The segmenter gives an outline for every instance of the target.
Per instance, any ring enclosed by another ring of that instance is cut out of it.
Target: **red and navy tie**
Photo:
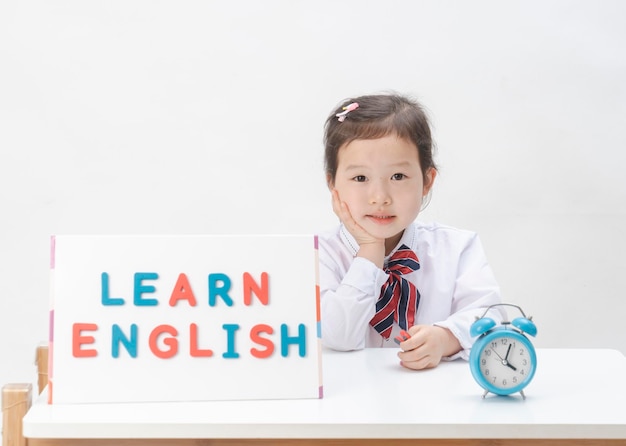
[[[380,296],[376,304],[376,314],[369,323],[386,339],[390,337],[394,319],[402,329],[407,330],[413,325],[416,311],[421,296],[415,285],[401,276],[420,269],[418,258],[412,250],[403,244],[388,261],[385,270],[390,276],[382,287]]]

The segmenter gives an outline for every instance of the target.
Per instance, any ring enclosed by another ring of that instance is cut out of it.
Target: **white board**
[[[253,399],[319,398],[322,394],[319,330],[319,295],[317,281],[317,239],[313,236],[73,236],[53,236],[51,254],[51,296],[50,365],[51,403],[81,403]]]

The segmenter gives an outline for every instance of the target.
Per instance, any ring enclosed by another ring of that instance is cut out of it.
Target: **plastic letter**
[[[154,306],[158,305],[157,299],[151,298],[143,298],[141,294],[150,293],[154,293],[157,289],[152,285],[144,285],[142,280],[154,280],[158,279],[158,274],[149,272],[141,273],[137,272],[134,276],[134,304],[137,306]]]
[[[86,336],[82,335],[82,331],[96,331],[98,328],[97,324],[87,323],[75,323],[72,327],[72,353],[75,358],[93,357],[97,356],[97,350],[93,349],[83,349],[80,347],[84,344],[93,344],[95,340],[94,336]]]
[[[169,305],[173,307],[177,305],[180,300],[187,300],[191,307],[195,307],[197,303],[195,296],[190,285],[187,277],[185,273],[181,273],[178,278],[173,290],[169,301]]]
[[[124,305],[125,302],[123,298],[111,298],[109,288],[109,276],[107,272],[103,272],[101,275],[101,303],[106,306],[113,305]]]
[[[270,357],[273,353],[275,348],[273,343],[271,339],[265,338],[259,335],[262,333],[273,334],[274,330],[271,326],[264,324],[260,324],[253,326],[250,332],[250,337],[251,341],[266,348],[264,350],[260,350],[256,348],[251,348],[250,351],[253,356],[257,358],[262,359]]]
[[[222,297],[227,306],[233,306],[233,301],[228,294],[228,292],[231,286],[231,281],[229,277],[225,274],[221,273],[212,273],[214,274],[209,274],[208,279],[209,305],[212,307],[216,305],[216,298],[218,295]],[[221,282],[221,286],[217,285]]]
[[[259,286],[248,272],[243,272],[243,282],[244,304],[247,306],[251,305],[252,301],[252,292],[256,295],[259,301],[264,305],[269,305],[269,276],[265,271],[261,275],[261,285]]]
[[[298,335],[294,337],[290,337],[288,334],[288,328],[286,324],[281,324],[281,354],[283,357],[287,357],[289,353],[289,345],[294,344],[299,346],[299,357],[306,357],[306,328],[304,324],[299,324],[298,329]]]
[[[136,324],[131,324],[130,329],[130,339],[127,338],[121,329],[118,324],[112,324],[112,341],[111,348],[113,358],[118,358],[119,356],[120,344],[123,344],[129,355],[133,358],[137,358],[137,344],[138,336],[137,338],[138,328]]]
[[[223,358],[228,358],[230,359],[235,358],[239,358],[240,355],[236,352],[235,343],[235,332],[241,327],[237,324],[225,324],[221,327],[227,332],[227,351],[222,354]]]
[[[193,323],[190,326],[190,355],[193,357],[209,357],[213,356],[213,351],[210,349],[198,349],[198,328],[197,324]]]
[[[178,353],[178,342],[176,338],[178,334],[177,330],[170,325],[164,324],[154,328],[151,333],[149,339],[149,346],[154,355],[162,359],[170,359]],[[169,337],[165,337],[162,342],[170,348],[166,350],[160,349],[157,343],[160,335],[165,333],[172,335]]]

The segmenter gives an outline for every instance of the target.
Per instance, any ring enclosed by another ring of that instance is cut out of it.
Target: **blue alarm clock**
[[[522,309],[517,305],[503,303],[491,305],[487,308],[482,316],[475,321],[470,328],[471,337],[479,336],[471,349],[469,361],[472,375],[479,385],[485,390],[483,398],[490,392],[499,395],[508,395],[518,392],[525,398],[523,390],[532,380],[536,370],[537,360],[534,346],[526,335],[536,336],[537,329],[531,317],[527,318]],[[497,306],[509,306],[517,308],[521,313],[523,317],[518,317],[510,321],[503,321],[498,326],[493,319],[485,316],[490,308]]]

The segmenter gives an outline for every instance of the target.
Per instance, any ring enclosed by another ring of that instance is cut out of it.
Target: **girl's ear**
[[[334,182],[332,178],[331,174],[326,174],[326,180],[328,188],[332,191],[334,188]]]
[[[426,173],[424,180],[423,190],[423,194],[426,195],[429,193],[434,183],[435,179],[437,175],[437,171],[435,168],[431,167]]]

